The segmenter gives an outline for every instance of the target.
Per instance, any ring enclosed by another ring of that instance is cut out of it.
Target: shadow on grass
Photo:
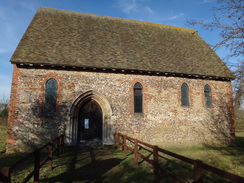
[[[220,152],[222,156],[225,156],[229,158],[230,163],[235,165],[236,166],[243,166],[244,164],[244,133],[237,133],[235,141],[237,142],[235,144],[231,144],[228,146],[217,146],[205,145],[206,148],[210,150],[217,151],[215,152]],[[216,162],[216,165],[212,165],[217,167],[218,163],[222,163],[221,162]],[[229,167],[224,167],[222,168],[226,168],[226,171],[231,171],[227,168]]]
[[[118,165],[122,160],[123,159],[114,158],[111,153],[110,154],[108,150],[100,149],[70,149],[71,153],[70,153],[65,156],[69,157],[69,162],[62,162],[54,167],[53,171],[59,167],[65,165],[66,165],[66,170],[57,175],[49,178],[44,178],[39,181],[42,182],[63,182],[67,183],[76,182],[103,182],[103,181],[106,177],[106,173],[114,167]],[[61,158],[66,158],[63,156],[61,156]]]
[[[236,133],[236,147],[240,148],[244,148],[244,132],[240,132]]]
[[[45,165],[41,171],[40,182],[62,182],[66,183],[77,182],[84,182],[88,183],[95,182],[135,182],[153,182],[153,167],[147,162],[140,159],[138,169],[134,165],[134,155],[128,152],[126,157],[123,156],[123,151],[120,151],[108,149],[84,149],[69,148],[64,151],[59,158],[55,158],[53,164],[53,170],[51,170]],[[216,167],[217,165],[222,164],[219,159],[215,159],[213,158],[220,154],[215,154],[212,151],[218,152],[229,157],[231,162],[237,166],[241,166],[244,163],[242,158],[244,153],[243,148],[244,136],[237,136],[237,145],[234,147],[213,147],[215,146],[207,147],[203,147],[197,150],[204,151],[205,156],[209,156],[211,164],[207,163],[208,164]],[[193,166],[160,153],[160,166],[189,182],[191,182],[193,177]],[[18,154],[5,156],[6,157],[0,156],[1,166],[8,166],[15,162],[25,155],[19,152]],[[222,179],[218,176],[205,172],[204,175],[204,182],[218,182],[227,183],[231,181]],[[160,181],[170,183],[176,182],[173,179],[166,175],[160,173]],[[145,156],[151,159],[152,157],[152,152],[148,150],[142,149],[139,151]],[[228,166],[223,168],[228,171]],[[199,157],[199,159],[203,158],[203,161],[205,161],[203,157]],[[194,149],[190,152],[194,153]],[[3,165],[2,162],[6,162]]]
[[[22,182],[24,182],[20,180],[24,180],[25,177],[32,171],[33,171],[34,167],[34,157],[28,159],[24,162],[18,166],[18,167],[11,170],[11,182],[16,182],[14,183]],[[0,169],[1,169],[5,167],[10,167],[17,162],[26,156],[29,153],[17,153],[13,154],[1,154],[0,157]]]
[[[133,155],[131,154],[126,157],[123,156],[123,152],[111,149],[70,149],[63,153],[59,159],[54,163],[54,167],[52,171],[48,170],[42,170],[42,173],[40,182],[62,182],[66,183],[77,182],[84,182],[88,183],[95,182],[113,182],[117,183],[132,182],[136,183],[139,182],[152,182],[153,178],[152,170],[153,172],[152,166],[145,162],[142,162],[138,168],[135,167],[133,161]]]
[[[21,159],[29,153],[21,153],[9,154],[3,153],[1,154],[0,155],[0,169],[5,167],[9,167],[13,164],[17,162],[17,161]]]
[[[204,147],[199,147],[188,151],[185,147],[185,153],[183,149],[180,153],[176,151],[174,152],[180,155],[183,151],[183,156],[189,157],[189,156],[193,159],[199,159],[203,161],[203,162],[207,164],[225,171],[227,171],[243,177],[244,153],[244,134],[237,134],[236,139],[236,145],[224,146],[205,145]],[[189,164],[168,157],[168,158],[161,159],[161,166],[178,176],[188,181],[192,181],[193,175],[193,166]],[[214,174],[204,170],[204,179],[203,179],[205,183],[215,182],[228,183],[233,182]],[[166,177],[161,180],[168,183],[175,182],[171,178]]]

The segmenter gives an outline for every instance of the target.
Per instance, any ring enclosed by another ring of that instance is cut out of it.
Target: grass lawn
[[[72,182],[146,182],[152,182],[153,178],[152,170],[152,166],[146,162],[140,160],[138,168],[134,167],[133,162],[133,154],[131,154],[126,157],[123,156],[123,152],[112,149],[108,150],[104,149],[99,150],[79,149],[81,150],[67,149],[64,153],[62,153],[60,158],[55,158],[53,164],[53,170],[50,170],[46,165],[42,168],[40,177],[42,182],[68,182],[72,179]],[[232,147],[197,147],[175,148],[166,149],[193,159],[199,159],[208,164],[216,167],[244,177],[244,132],[236,132],[237,140],[237,145]],[[164,159],[160,158],[161,165],[171,171],[185,179],[190,181],[192,178],[192,172],[193,168],[192,166],[173,159],[164,155]],[[0,168],[9,166],[15,162],[23,156],[23,154],[14,154],[10,155],[6,154],[0,154]],[[14,171],[13,182],[19,182],[18,180],[27,175],[33,167],[31,162],[28,162],[20,168],[21,170]],[[5,148],[6,126],[0,126],[0,150],[4,151]],[[208,173],[204,179],[204,182],[228,182],[215,177]],[[152,157],[151,153],[144,150],[140,150],[144,155]],[[161,177],[161,180],[169,183],[173,181],[166,177]]]
[[[171,151],[182,155],[193,159],[198,159],[203,161],[203,162],[221,169],[225,169],[227,171],[244,176],[244,132],[237,132],[236,135],[236,146],[227,146],[218,147],[214,146],[204,147],[177,148],[173,148],[167,149]]]
[[[214,146],[204,147],[196,147],[176,148],[172,148],[168,149],[168,150],[184,156],[188,157],[192,159],[197,159],[201,160],[205,163],[218,168],[232,173],[240,176],[244,177],[244,132],[239,132],[237,133],[236,134],[236,146],[232,146],[225,147],[227,146],[218,147]],[[189,169],[187,165],[183,163],[183,164],[179,163],[180,165]],[[207,175],[205,181],[207,183],[209,178]],[[211,176],[213,176],[209,173],[206,174]],[[176,171],[176,173],[182,174],[180,173]],[[212,181],[210,180],[209,180],[210,183]],[[216,179],[218,178],[216,175]],[[178,162],[180,161],[175,161]],[[219,181],[222,182],[224,181]]]
[[[6,139],[7,133],[7,126],[1,126],[0,124],[0,153],[1,155],[4,151],[5,152]]]

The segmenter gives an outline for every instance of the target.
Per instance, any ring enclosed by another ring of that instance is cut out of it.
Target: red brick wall
[[[18,76],[21,75],[19,69],[15,66],[17,65],[13,65],[12,83],[11,90],[11,95],[9,108],[8,127],[6,143],[7,143],[9,149],[14,148],[14,147],[12,146],[16,144],[16,140],[15,135],[16,137],[15,131],[13,131],[13,126],[15,126],[17,122],[18,117],[17,112],[18,99],[18,95],[17,93],[19,84],[18,81]]]

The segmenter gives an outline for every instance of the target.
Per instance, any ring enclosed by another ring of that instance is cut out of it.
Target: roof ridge
[[[65,10],[52,8],[43,7],[39,7],[38,11],[43,10],[41,9],[46,10],[53,10],[63,12],[71,12],[76,14],[80,14],[93,16],[100,17],[116,19],[121,20],[133,22],[140,23],[142,23],[150,25],[162,27],[169,28],[177,30],[180,30],[189,31],[194,34],[195,33],[197,32],[193,29],[184,28],[173,26],[161,24],[149,22],[137,20],[122,18],[115,17],[103,15],[91,14],[92,13],[77,12],[69,10]]]

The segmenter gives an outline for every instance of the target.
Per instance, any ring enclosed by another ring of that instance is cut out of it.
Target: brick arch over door
[[[73,145],[77,144],[78,124],[78,114],[80,109],[87,101],[92,100],[96,101],[100,106],[101,107],[103,116],[102,115],[103,120],[102,137],[103,145],[112,145],[114,142],[113,126],[112,117],[112,112],[111,107],[106,97],[102,94],[96,91],[91,90],[82,94],[75,99],[70,109],[70,119],[69,124],[66,125],[66,142],[71,145]]]

